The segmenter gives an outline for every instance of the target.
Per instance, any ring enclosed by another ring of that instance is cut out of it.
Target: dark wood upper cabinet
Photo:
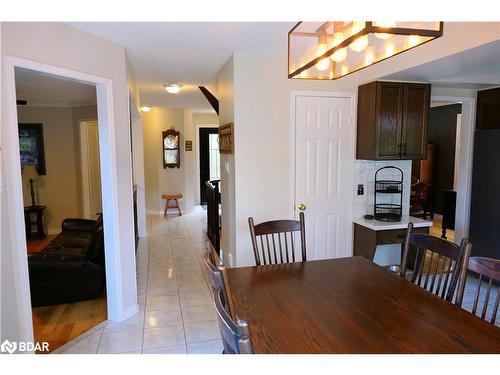
[[[358,94],[357,154],[357,159],[376,160],[425,159],[427,147],[427,131],[428,113],[430,105],[430,85],[426,84],[395,82],[389,82],[375,81],[359,87]]]

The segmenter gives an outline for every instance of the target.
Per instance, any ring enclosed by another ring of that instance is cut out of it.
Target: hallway
[[[71,354],[115,353],[140,354],[221,354],[223,349],[216,317],[207,283],[201,265],[205,244],[206,212],[200,206],[196,206],[193,211],[181,217],[170,216],[167,220],[160,216],[148,215],[148,229],[149,237],[140,240],[137,255],[137,281],[139,313],[126,321],[118,323],[107,321],[55,352]]]

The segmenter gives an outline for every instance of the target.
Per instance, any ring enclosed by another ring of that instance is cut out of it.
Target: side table
[[[46,235],[43,224],[43,212],[46,208],[46,206],[36,205],[34,206],[28,206],[24,208],[26,236],[27,240],[44,238]]]

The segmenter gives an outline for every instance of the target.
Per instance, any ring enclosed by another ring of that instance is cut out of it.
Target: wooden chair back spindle
[[[467,271],[472,271],[479,275],[477,284],[474,295],[474,301],[472,305],[472,312],[475,316],[479,307],[482,283],[483,277],[487,283],[486,292],[484,299],[481,311],[481,319],[486,320],[488,310],[490,306],[490,297],[493,304],[491,307],[491,312],[490,323],[495,324],[500,300],[500,260],[486,257],[466,257],[464,260],[463,272],[460,279],[457,295],[456,305],[462,306],[467,277]],[[492,297],[495,295],[495,288],[496,290],[496,297]]]
[[[306,250],[305,225],[304,213],[300,212],[298,221],[294,220],[279,220],[263,222],[255,225],[252,216],[248,219],[256,266],[285,263],[296,262],[296,246],[294,236],[296,232],[300,232],[300,237],[301,261],[307,261]]]
[[[440,238],[428,234],[420,233],[413,233],[413,224],[409,223],[404,243],[404,250],[400,274],[403,278],[410,274],[409,280],[417,285],[438,296],[450,302],[453,300],[455,292],[463,266],[464,258],[470,254],[471,248],[471,242],[467,239],[463,239],[460,246]]]

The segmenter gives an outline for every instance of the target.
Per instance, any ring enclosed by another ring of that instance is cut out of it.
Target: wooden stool
[[[166,194],[162,194],[162,199],[166,199],[166,204],[164,213],[164,217],[167,217],[167,214],[168,208],[177,208],[180,217],[182,214],[179,206],[178,199],[182,199],[184,195],[180,194],[174,194],[170,195]],[[175,201],[175,205],[173,206],[169,206],[169,202],[172,201],[170,200]]]

